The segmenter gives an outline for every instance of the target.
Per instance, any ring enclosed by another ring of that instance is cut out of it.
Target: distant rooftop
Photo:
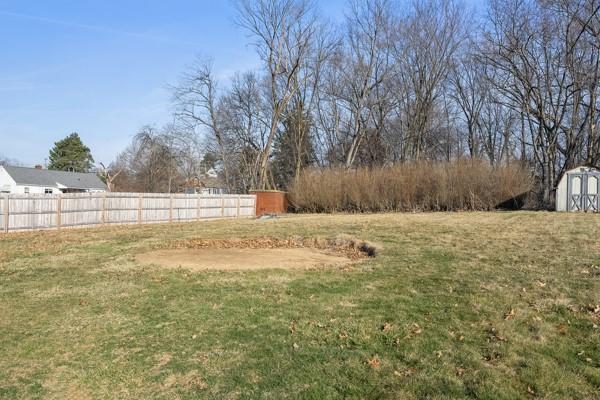
[[[28,185],[54,187],[58,186],[75,189],[90,189],[107,190],[106,186],[95,173],[84,173],[42,169],[34,168],[10,166],[3,166],[7,172],[18,185]]]

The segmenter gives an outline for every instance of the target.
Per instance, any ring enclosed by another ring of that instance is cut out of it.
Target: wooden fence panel
[[[90,194],[86,196],[75,194],[63,194],[61,197],[61,220],[60,218],[61,227],[87,226],[102,224],[102,218],[103,194]]]
[[[59,222],[60,213],[58,208],[60,203],[59,196],[51,195],[10,195],[8,209],[8,230],[30,230],[54,228],[58,226]]]
[[[173,212],[172,215],[173,221],[188,221],[192,220],[197,219],[198,207],[198,196],[181,194],[177,194],[173,196],[172,207]]]
[[[240,217],[251,217],[255,216],[256,196],[252,195],[240,195]]]
[[[210,195],[135,193],[92,193],[88,194],[28,195],[3,195],[0,199],[0,232],[61,228],[110,224],[127,224],[193,221],[215,218],[251,217],[255,215],[256,196],[252,195]]]
[[[237,206],[238,196],[234,197],[225,198],[224,201],[224,216],[227,217],[233,217],[237,216]]]
[[[112,193],[107,195],[105,202],[105,223],[110,224],[125,224],[138,223],[139,194],[131,193]]]
[[[206,195],[200,197],[200,219],[211,218],[218,218],[223,216],[223,210],[224,196],[210,196]]]
[[[170,194],[146,194],[141,197],[141,223],[150,223],[169,222],[170,208]]]

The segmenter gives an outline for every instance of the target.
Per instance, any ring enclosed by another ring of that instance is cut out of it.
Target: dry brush
[[[290,188],[290,201],[297,211],[318,212],[440,211],[490,210],[505,202],[531,190],[532,184],[529,172],[517,165],[494,167],[482,160],[464,160],[449,162],[419,162],[402,164],[389,167],[347,169],[339,168],[305,170]]]

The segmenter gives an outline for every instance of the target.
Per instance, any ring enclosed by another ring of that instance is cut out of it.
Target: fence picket
[[[9,207],[10,199],[9,194],[6,194],[4,200],[4,212],[3,216],[4,222],[4,226],[5,232],[9,232]]]
[[[62,224],[62,197],[59,193],[57,200],[56,222],[57,228],[60,228]]]

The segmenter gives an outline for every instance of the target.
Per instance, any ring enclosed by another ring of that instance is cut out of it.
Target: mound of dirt
[[[367,257],[372,257],[376,255],[377,247],[367,242],[346,236],[339,236],[333,239],[296,237],[280,238],[235,239],[231,240],[219,239],[191,239],[174,242],[150,252],[138,255],[135,260],[143,264],[155,264],[168,268],[177,268],[181,267],[192,270],[246,270],[280,268],[286,269],[297,268],[311,268],[325,266],[342,266],[347,265]]]
[[[293,236],[285,238],[262,237],[249,239],[205,239],[199,238],[173,242],[162,248],[175,249],[203,249],[207,248],[244,249],[273,249],[308,248],[317,249],[344,255],[352,259],[357,259],[376,256],[379,247],[369,242],[346,235],[339,235],[334,238],[310,237]]]

